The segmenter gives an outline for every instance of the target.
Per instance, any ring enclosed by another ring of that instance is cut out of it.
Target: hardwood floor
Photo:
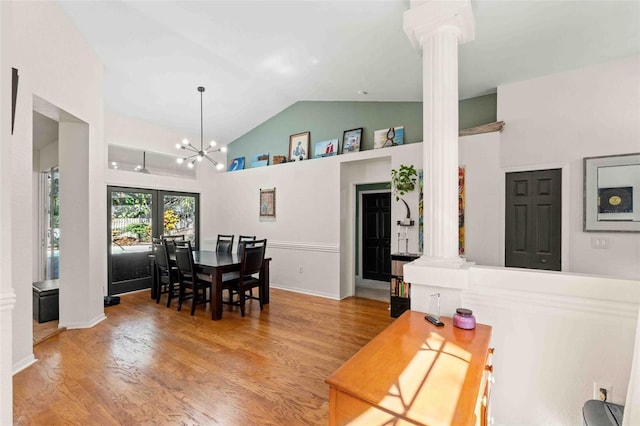
[[[189,315],[189,303],[181,312],[150,300],[148,292],[123,295],[119,305],[106,308],[107,319],[91,329],[65,330],[33,348],[38,362],[14,376],[14,425],[80,424],[85,425],[190,424],[209,425],[325,425],[328,421],[328,387],[324,380],[392,321],[387,310],[388,303],[354,297],[338,301],[272,289],[270,302],[261,313],[257,301],[248,302],[246,317],[241,319],[238,307],[225,306],[222,321],[211,321],[209,306],[198,306],[194,318]]]
[[[56,334],[64,330],[64,328],[58,328],[59,321],[55,320],[42,323],[38,323],[35,319],[33,322],[33,344],[34,346],[42,342]]]

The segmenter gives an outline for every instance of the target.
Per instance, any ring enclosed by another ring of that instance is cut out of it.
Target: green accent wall
[[[285,155],[288,159],[289,147],[289,135],[310,131],[309,159],[313,157],[315,143],[335,138],[339,139],[339,149],[342,149],[343,131],[362,127],[364,132],[360,150],[373,150],[373,132],[377,130],[398,126],[404,126],[404,143],[422,142],[422,102],[341,102],[299,101],[229,144],[227,157],[230,163],[236,157],[245,157],[245,168],[250,168],[252,157],[259,153],[270,152],[269,164],[272,164],[273,155]]]
[[[309,157],[313,158],[315,142],[338,138],[340,150],[342,150],[343,131],[363,127],[363,137],[360,150],[373,150],[373,139],[374,131],[397,126],[404,126],[404,144],[414,143],[423,141],[423,102],[352,102],[330,101],[301,101],[292,105],[229,144],[227,157],[230,163],[234,158],[245,157],[245,168],[250,168],[252,159],[258,153],[269,152],[269,165],[273,164],[273,155],[283,155],[288,158],[289,148],[289,135],[309,131],[310,135]],[[459,103],[460,119],[460,129],[467,128],[496,121],[497,95],[493,94],[465,100]]]
[[[464,100],[459,102],[459,130],[466,129],[497,121],[497,94],[492,94],[481,96]]]

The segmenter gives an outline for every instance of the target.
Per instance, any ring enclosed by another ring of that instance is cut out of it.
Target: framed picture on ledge
[[[308,159],[309,157],[310,132],[297,133],[299,134],[290,135],[289,150],[289,161],[300,161]]]
[[[343,146],[342,153],[354,152],[358,152],[360,149],[360,144],[361,146],[363,128],[358,128],[344,131],[343,138]]]
[[[399,126],[386,129],[376,130],[374,133],[374,149],[376,149],[400,145],[404,143],[404,126]]]
[[[325,157],[330,156],[337,155],[338,151],[338,138],[334,139],[324,141],[315,143],[315,152],[314,157]]]

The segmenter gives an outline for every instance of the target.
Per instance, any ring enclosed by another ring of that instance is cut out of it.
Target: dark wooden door
[[[390,256],[391,252],[391,193],[374,193],[372,194],[363,194],[362,205],[362,227],[363,231],[362,235],[363,257],[363,278],[375,280],[386,281],[390,281],[391,263]]]
[[[506,174],[505,266],[561,271],[561,169],[556,169],[510,173]]]

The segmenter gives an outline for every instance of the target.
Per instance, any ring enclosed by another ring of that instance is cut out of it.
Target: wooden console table
[[[450,318],[441,318],[445,327],[435,327],[424,319],[425,314],[408,310],[357,353],[325,381],[330,385],[330,425],[346,425],[399,424],[436,426],[441,425],[486,425],[489,394],[489,377],[492,371],[490,350],[491,326],[478,324],[474,330],[465,330],[454,327]]]

